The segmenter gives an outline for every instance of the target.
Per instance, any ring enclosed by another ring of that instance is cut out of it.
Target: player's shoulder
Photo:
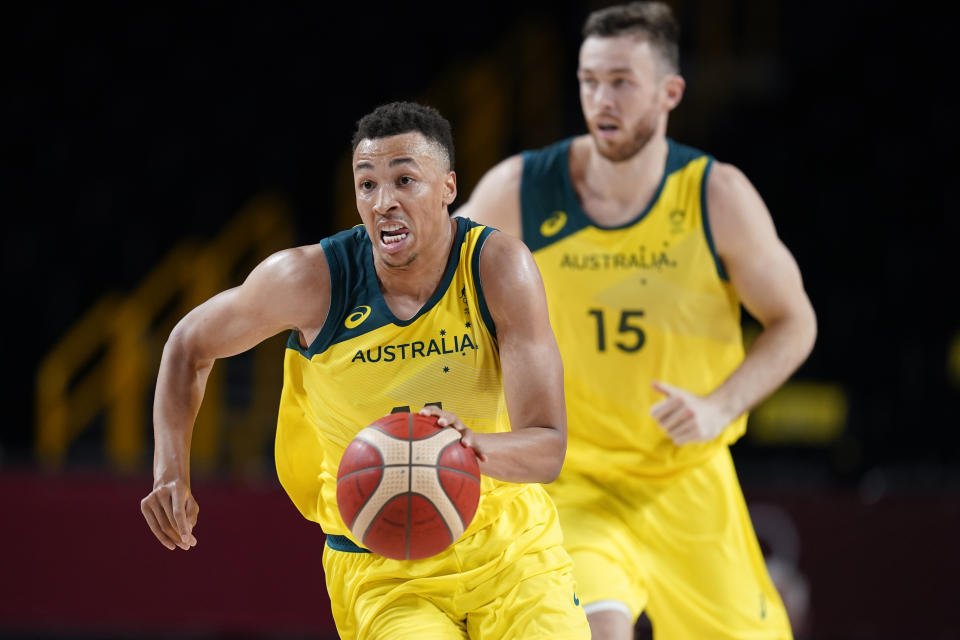
[[[468,201],[454,212],[455,217],[467,218],[486,225],[518,235],[520,230],[518,221],[519,217],[518,196],[522,173],[522,159],[518,154],[502,161],[486,172],[473,190]]]
[[[325,285],[329,280],[327,260],[320,243],[316,243],[288,248],[275,252],[262,261],[251,274],[259,284],[278,290],[301,290],[318,285]]]
[[[335,248],[350,251],[356,251],[361,249],[368,240],[366,229],[363,224],[358,224],[350,228],[333,234],[323,238],[317,246],[322,247],[324,251],[329,252]]]
[[[734,164],[722,162],[715,162],[710,173],[706,187],[706,213],[718,256],[727,261],[738,252],[743,250],[744,243],[759,233],[766,236],[771,232],[775,233],[771,214],[758,191],[744,172]]]
[[[529,252],[525,244],[519,239],[509,234],[503,233],[496,229],[492,228],[481,255],[481,261],[495,261],[499,259],[511,259]]]
[[[518,181],[522,172],[523,162],[523,152],[508,157],[498,163],[488,171],[487,175],[492,178],[501,180]]]
[[[364,270],[368,260],[370,241],[365,225],[359,224],[353,227],[323,238],[318,245],[321,249],[331,271],[338,274]]]
[[[501,161],[488,170],[481,178],[470,197],[471,202],[497,200],[504,197],[506,193],[511,193],[517,190],[521,180],[523,168],[523,154],[515,154]],[[458,210],[457,215],[463,215]]]
[[[707,181],[707,199],[709,210],[725,210],[731,207],[736,208],[746,198],[753,199],[756,195],[756,191],[751,181],[741,169],[735,165],[727,162],[713,161]]]
[[[509,234],[494,229],[488,236],[480,256],[480,264],[481,278],[485,281],[492,277],[502,281],[517,283],[523,280],[526,272],[531,268],[536,269],[535,262],[529,249],[523,241]]]

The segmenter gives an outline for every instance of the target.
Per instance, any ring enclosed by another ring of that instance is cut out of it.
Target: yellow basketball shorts
[[[547,488],[557,505],[564,533],[564,544],[574,561],[578,592],[588,614],[605,610],[622,610],[635,621],[645,609],[657,638],[741,638],[790,639],[792,635],[785,608],[769,576],[747,509],[727,446],[703,463],[664,478],[625,478],[615,484],[602,484],[584,475],[565,472]]]
[[[334,619],[341,638],[363,640],[410,638],[429,640],[465,639],[482,640],[589,639],[589,627],[575,589],[571,559],[562,546],[562,536],[555,508],[545,491],[538,485],[504,506],[503,513],[488,526],[476,531],[436,556],[416,561],[400,561],[361,551],[345,538],[328,535],[323,562]]]

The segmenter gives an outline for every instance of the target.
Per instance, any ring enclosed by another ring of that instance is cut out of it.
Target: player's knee
[[[590,627],[592,640],[633,640],[633,626],[629,616],[624,611],[609,609],[586,614]]]

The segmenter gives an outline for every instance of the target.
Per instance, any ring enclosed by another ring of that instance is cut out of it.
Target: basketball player
[[[290,330],[276,441],[276,464],[280,481],[299,511],[327,533],[323,562],[335,621],[342,638],[589,638],[589,625],[575,595],[571,559],[564,549],[555,507],[540,483],[552,482],[562,467],[566,441],[562,367],[538,270],[528,249],[515,238],[448,214],[457,192],[450,124],[434,109],[411,103],[390,103],[360,119],[353,141],[354,187],[362,224],[313,244],[278,252],[257,266],[242,285],[219,294],[188,313],[171,334],[164,350],[156,388],[154,489],[142,502],[142,511],[154,535],[169,549],[194,547],[198,507],[190,492],[189,447],[192,427],[213,361],[244,351],[280,331]],[[360,428],[400,407],[415,410],[420,410],[462,433],[461,442],[477,451],[483,476],[478,511],[462,538],[439,555],[416,561],[397,561],[364,550],[341,520],[336,502],[336,477],[341,454]]]
[[[815,317],[796,262],[778,237],[766,205],[741,170],[666,137],[668,113],[681,101],[685,84],[678,70],[678,25],[665,3],[643,2],[605,8],[590,14],[585,22],[577,72],[583,113],[589,133],[511,157],[490,170],[458,213],[522,238],[532,251],[544,278],[551,320],[563,356],[570,435],[567,458],[559,480],[548,488],[555,500],[594,639],[630,639],[639,614],[646,610],[657,638],[790,638],[789,621],[764,565],[727,446],[745,431],[747,411],[784,382],[809,354],[816,336]],[[745,358],[740,325],[740,303],[765,327]]]

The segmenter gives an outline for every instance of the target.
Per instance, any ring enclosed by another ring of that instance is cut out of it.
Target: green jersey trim
[[[328,534],[326,537],[326,545],[333,550],[338,551],[352,553],[372,553],[369,550],[357,545],[347,537],[342,535],[336,535]]]
[[[706,241],[714,261],[718,276],[725,281],[730,281],[721,260],[717,252],[712,235],[709,219],[707,203],[707,183],[710,172],[713,165],[713,158],[708,158],[701,182],[701,194],[700,192],[702,226]]]

